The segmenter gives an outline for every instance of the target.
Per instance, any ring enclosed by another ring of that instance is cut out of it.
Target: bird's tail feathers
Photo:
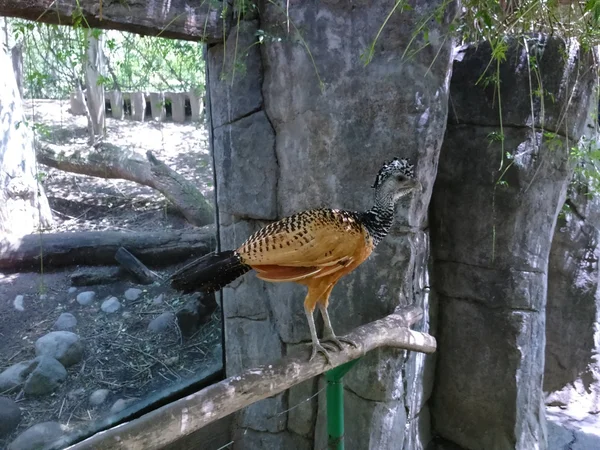
[[[247,272],[251,269],[248,265],[243,264],[238,254],[234,251],[223,251],[225,252],[212,253],[191,262],[171,275],[170,279],[170,283],[173,288],[180,291],[187,292],[201,291],[208,292],[217,291]]]

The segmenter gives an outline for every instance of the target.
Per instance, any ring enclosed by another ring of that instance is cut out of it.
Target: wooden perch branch
[[[12,241],[4,240],[0,241],[0,271],[40,270],[40,258],[43,257],[44,269],[77,265],[111,265],[115,263],[115,254],[120,247],[125,247],[144,263],[153,266],[160,266],[182,261],[191,257],[199,257],[214,250],[215,246],[214,228],[209,227],[188,232],[121,232],[107,231],[31,234]]]
[[[211,205],[193,183],[187,180],[181,175],[158,160],[149,150],[146,155],[148,160],[141,159],[138,154],[120,148],[104,142],[98,150],[83,149],[68,156],[62,156],[61,147],[49,144],[38,144],[36,151],[38,162],[45,165],[61,170],[79,174],[103,178],[113,178],[131,181],[153,188],[162,193],[191,224],[198,226],[202,226],[214,223],[214,213]]]
[[[166,3],[158,0],[130,1],[68,0],[53,1],[43,0],[0,0],[0,16],[16,17],[53,24],[70,25],[83,19],[85,26],[102,29],[116,29],[145,35],[188,40],[203,40],[209,43],[223,41],[223,27],[229,24],[231,16],[231,8],[228,8],[224,18],[222,18],[224,1],[205,1],[191,2],[184,0],[172,0]]]
[[[299,383],[319,375],[328,370],[362,356],[374,349],[386,346],[428,353],[434,352],[436,348],[436,340],[430,335],[411,330],[407,327],[422,318],[422,311],[416,307],[406,307],[382,319],[359,327],[346,336],[359,344],[358,349],[346,345],[341,352],[331,352],[332,366],[327,365],[323,357],[316,358],[312,362],[308,361],[308,350],[299,357],[288,357],[276,363],[247,370],[238,376],[232,377],[156,410],[137,419],[97,434],[68,448],[72,450],[95,449],[143,449],[147,450],[161,448],[217,420],[260,400],[277,394]]]

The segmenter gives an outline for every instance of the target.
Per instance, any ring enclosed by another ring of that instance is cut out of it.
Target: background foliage
[[[92,29],[91,33],[96,37],[102,35],[104,43],[107,72],[100,80],[106,89],[119,89],[123,91],[166,91],[179,92],[194,89],[201,94],[204,90],[204,63],[202,43],[174,40],[157,37],[145,37],[130,33],[112,30],[104,31]],[[88,31],[85,25],[72,27],[68,26],[50,25],[17,19],[6,19],[6,41],[20,42],[23,46],[24,58],[24,95],[28,98],[38,98],[63,99],[68,97],[77,81],[83,82],[87,42],[86,35]]]

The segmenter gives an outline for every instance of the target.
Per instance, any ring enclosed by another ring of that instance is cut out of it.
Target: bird
[[[309,209],[271,223],[254,233],[236,249],[212,253],[190,263],[170,276],[171,287],[182,292],[211,292],[219,290],[251,270],[255,271],[258,278],[268,282],[294,282],[307,287],[304,308],[309,327],[312,344],[311,362],[319,352],[331,363],[328,350],[343,349],[342,342],[356,346],[355,342],[345,338],[338,338],[334,332],[328,312],[329,298],[333,288],[340,279],[354,270],[370,256],[376,246],[387,234],[393,222],[395,206],[399,199],[422,189],[420,182],[415,178],[413,165],[406,159],[395,158],[381,166],[372,187],[374,191],[374,204],[369,210],[362,212],[327,208]],[[322,340],[318,339],[314,318],[315,307],[320,309],[324,325]]]

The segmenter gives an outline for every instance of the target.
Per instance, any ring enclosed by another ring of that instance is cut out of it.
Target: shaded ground
[[[63,172],[47,167],[39,167],[56,223],[54,231],[99,230],[149,230],[190,227],[181,217],[169,215],[166,200],[150,188],[126,181],[101,179]],[[106,123],[107,137],[105,141],[120,147],[138,151],[145,160],[145,152],[149,150],[160,160],[196,184],[209,201],[213,201],[213,182],[206,128],[201,124],[188,123],[184,124],[148,122],[143,123],[126,120],[121,121],[108,118]],[[66,154],[87,144],[86,117],[71,115],[68,111],[69,101],[36,100],[27,102],[27,110],[36,123],[36,138],[65,146]]]
[[[178,310],[187,299],[161,285],[137,286],[125,281],[117,283],[71,289],[70,275],[79,268],[75,267],[65,271],[45,273],[0,274],[0,372],[12,365],[35,357],[34,343],[38,338],[51,331],[58,316],[65,311],[73,314],[79,322],[72,331],[79,335],[86,347],[82,362],[67,368],[68,378],[55,393],[36,398],[25,396],[21,390],[0,394],[16,400],[23,413],[23,419],[17,431],[0,443],[3,449],[17,434],[36,423],[53,420],[75,430],[88,424],[92,420],[106,417],[116,400],[145,399],[168,386],[194,379],[205,369],[221,365],[221,329],[218,310],[194,336],[185,339],[177,325],[171,325],[158,334],[147,330],[150,321],[165,312]],[[39,167],[55,220],[53,231],[116,230],[133,232],[192,227],[168,208],[165,198],[151,189],[128,181],[106,180],[62,172],[49,168]],[[144,123],[107,119],[108,142],[145,153],[149,149],[162,161],[197,184],[208,199],[212,201],[212,175],[205,127],[196,124]],[[68,102],[36,101],[34,106],[29,102],[28,109],[35,119],[39,138],[73,147],[84,146],[87,139],[85,117],[72,117],[68,111]],[[108,314],[99,309],[104,299],[116,296],[122,305],[118,312]],[[110,393],[106,401],[98,407],[89,404],[89,395],[97,389],[108,389]],[[76,301],[77,293],[90,290],[96,292],[96,299],[91,305],[83,306]],[[144,290],[137,300],[125,300],[124,293],[131,286]],[[19,311],[14,302],[17,295],[23,295],[23,311]]]

